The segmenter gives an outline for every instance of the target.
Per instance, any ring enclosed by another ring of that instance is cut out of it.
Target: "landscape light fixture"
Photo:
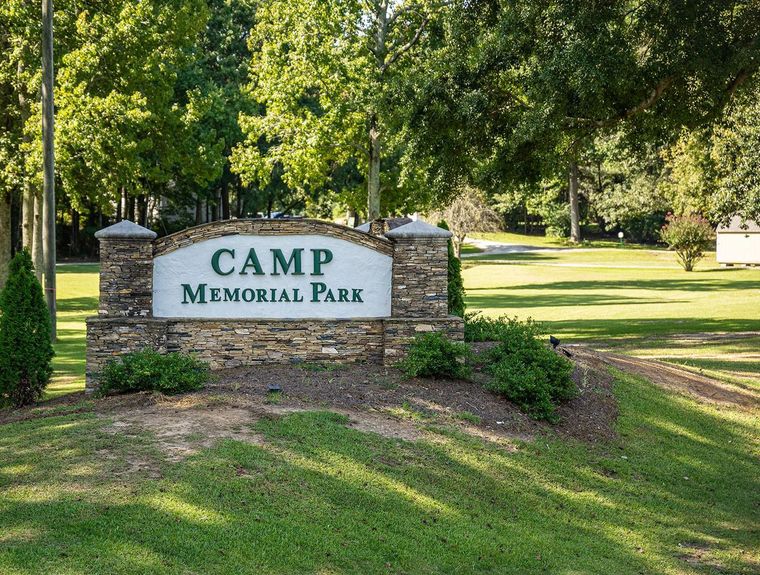
[[[618,236],[620,245],[621,247],[624,243],[624,235],[623,231],[619,231],[621,232],[618,232]]]
[[[280,385],[276,384],[269,384],[267,388],[267,392],[270,393],[278,393],[282,392],[282,389]]]

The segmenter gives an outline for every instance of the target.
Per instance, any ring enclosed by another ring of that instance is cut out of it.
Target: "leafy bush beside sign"
[[[163,355],[151,349],[145,349],[123,355],[119,360],[110,361],[99,375],[100,386],[99,390],[101,394],[141,391],[157,391],[169,395],[201,389],[210,380],[210,370],[207,364],[190,355],[181,353],[170,353]]]

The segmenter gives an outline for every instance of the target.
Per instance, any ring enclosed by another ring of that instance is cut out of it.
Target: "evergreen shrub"
[[[49,313],[43,295],[42,289],[34,273],[31,257],[25,249],[16,254],[9,266],[9,274],[5,285],[0,295],[0,327],[0,405],[13,405],[18,407],[30,404],[40,399],[52,373],[51,362],[54,354],[51,342],[51,325]]]
[[[463,280],[461,272],[461,261],[456,255],[452,239],[449,237],[448,244],[448,313],[460,317],[464,317],[465,313],[465,292]],[[437,226],[443,229],[449,230],[447,223],[442,220]]]

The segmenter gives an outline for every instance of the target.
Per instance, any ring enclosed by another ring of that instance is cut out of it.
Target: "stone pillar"
[[[445,333],[448,338],[455,341],[464,341],[464,323],[462,318],[448,315],[448,240],[452,234],[448,231],[421,221],[416,221],[386,232],[385,237],[391,239],[394,245],[391,300],[391,317],[384,320],[384,364],[392,365],[402,358],[414,337],[423,333],[436,331]]]
[[[448,317],[448,253],[447,243],[452,234],[448,231],[421,221],[416,221],[386,232],[385,236],[393,241],[394,245],[392,280],[392,317]]]
[[[104,317],[150,317],[152,313],[153,241],[156,237],[156,233],[127,220],[122,221],[95,233],[100,245],[100,285],[99,316]]]
[[[369,227],[368,234],[378,237],[382,237],[387,229],[387,224],[385,220],[381,218],[377,219],[369,222]]]

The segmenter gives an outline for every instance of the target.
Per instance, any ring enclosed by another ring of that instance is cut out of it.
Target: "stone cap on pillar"
[[[385,237],[392,239],[421,238],[434,238],[447,239],[452,237],[452,233],[448,231],[420,220],[417,220],[391,230],[385,233]]]
[[[119,239],[131,239],[152,241],[157,237],[156,233],[148,229],[128,220],[122,220],[122,221],[98,231],[94,235],[98,240]]]

